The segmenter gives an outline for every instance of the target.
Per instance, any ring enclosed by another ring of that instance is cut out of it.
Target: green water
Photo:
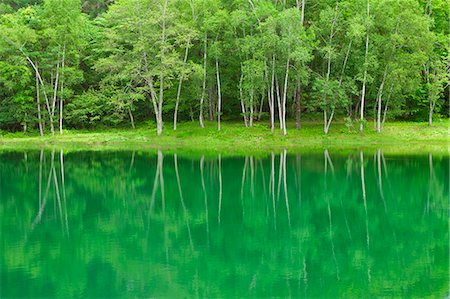
[[[384,155],[382,151],[336,153],[326,152],[295,154],[278,152],[261,157],[204,157],[142,152],[7,152],[0,154],[0,284],[0,297],[87,297],[91,298],[132,297],[204,298],[267,297],[321,298],[416,297],[446,298],[449,294],[449,157],[432,155],[402,156]]]

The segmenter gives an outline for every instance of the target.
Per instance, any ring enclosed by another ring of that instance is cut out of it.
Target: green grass
[[[201,129],[197,122],[185,122],[178,125],[177,131],[173,131],[171,123],[167,123],[162,136],[156,136],[156,128],[147,126],[142,126],[135,129],[111,129],[98,131],[80,130],[67,130],[61,135],[39,137],[35,134],[13,133],[3,133],[0,137],[0,149],[7,150],[19,149],[26,150],[46,148],[60,148],[72,150],[99,150],[108,149],[112,150],[149,149],[179,150],[195,153],[216,153],[237,154],[260,153],[287,148],[291,151],[307,151],[328,148],[347,150],[357,148],[382,148],[385,152],[396,153],[416,153],[431,152],[448,153],[450,141],[450,123],[448,119],[437,123],[430,127],[425,123],[399,122],[387,123],[382,133],[375,133],[371,125],[366,128],[364,134],[357,133],[357,128],[350,129],[346,127],[344,123],[332,123],[329,134],[324,135],[321,122],[304,122],[300,130],[295,130],[295,123],[288,123],[288,134],[284,137],[278,129],[272,133],[266,123],[258,123],[252,128],[245,128],[241,122],[222,122],[222,130],[218,132],[215,122],[207,122],[205,128]]]

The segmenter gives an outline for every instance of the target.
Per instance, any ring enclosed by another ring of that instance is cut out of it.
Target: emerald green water
[[[417,297],[446,298],[449,294],[449,157],[432,155],[402,156],[383,155],[382,151],[335,153],[331,151],[312,154],[271,153],[262,157],[194,157],[160,153],[136,152],[7,152],[0,154],[0,270],[0,298],[85,297],[93,298],[132,297],[206,298],[265,297],[353,298],[384,297]]]

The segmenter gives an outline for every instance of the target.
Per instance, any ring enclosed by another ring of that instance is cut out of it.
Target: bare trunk
[[[51,127],[53,127],[53,120],[50,105],[48,96],[46,92],[45,85],[41,76],[38,68],[30,58],[30,57],[26,55],[26,54],[21,47],[19,50],[20,50],[32,67],[35,71],[37,78],[42,88],[44,96],[46,102],[46,106],[49,116]],[[54,134],[54,129],[53,132]]]
[[[253,126],[254,110],[254,99],[253,88],[251,88],[250,93],[250,111],[249,122],[249,126],[251,127]]]
[[[162,122],[162,108],[164,97],[164,73],[163,68],[162,66],[160,73],[160,78],[159,95],[157,125],[157,135],[160,136],[162,132],[163,123]],[[168,2],[168,0],[165,0],[164,3],[162,15],[162,28],[161,41],[162,45],[160,50],[161,52],[161,62],[164,62],[162,61],[165,55],[165,47],[164,45],[166,41],[166,13]]]
[[[363,82],[361,98],[360,113],[360,132],[363,133],[364,129],[364,123],[363,125],[364,117],[364,110],[365,100],[366,86],[368,66],[367,67],[368,59],[369,35],[368,28],[367,26],[366,30],[365,53],[365,62],[364,71]],[[370,15],[370,0],[367,0],[367,19],[369,19]]]
[[[175,108],[174,113],[174,130],[178,129],[177,128],[177,117],[179,104],[181,92],[182,85],[183,79],[183,73],[182,71],[179,80],[179,82],[177,91],[177,95]],[[185,51],[184,59],[183,62],[183,66],[187,65],[186,64],[189,50],[189,47],[190,41],[188,41]]]
[[[377,132],[380,133],[381,131],[381,118],[382,102],[382,98],[385,81],[386,76],[387,72],[387,66],[386,68],[383,77],[383,79],[380,85],[378,98],[378,102],[377,121]]]
[[[301,23],[303,26],[304,22],[304,19],[305,5],[306,0],[302,0],[301,5]]]
[[[271,130],[273,133],[274,129],[274,120],[275,106],[274,108],[275,102],[274,95],[275,75],[275,56],[272,56],[272,76],[271,80],[270,97],[270,120]]]
[[[430,104],[429,114],[428,121],[428,125],[431,126],[432,126],[433,115],[433,111],[431,103]]]
[[[288,57],[286,65],[285,81],[284,84],[283,96],[282,111],[283,111],[282,118],[283,134],[286,135],[287,135],[286,126],[286,103],[287,93],[289,74],[289,66],[290,60]]]
[[[245,125],[245,127],[248,127],[248,123],[245,106],[243,96],[242,84],[243,78],[243,73],[241,70],[241,74],[239,84],[240,100],[242,113]],[[242,69],[242,64],[241,67]]]
[[[60,63],[59,61],[57,62],[56,75],[55,82],[53,88],[54,88],[53,95],[52,107],[51,112],[52,120],[50,126],[51,124],[51,130],[53,136],[54,134],[54,128],[53,119],[55,114],[55,110],[57,99],[57,95],[59,80],[59,73]]]
[[[329,120],[328,118],[328,122],[325,122],[325,134],[328,134],[330,126],[334,116],[335,110],[333,107]],[[325,114],[326,115],[326,111]],[[326,118],[326,116],[324,117]]]
[[[131,123],[133,129],[135,129],[134,118],[131,110],[129,106],[128,110]]]
[[[258,115],[257,120],[260,121],[262,115],[264,103],[265,96],[266,95],[262,94],[260,105],[258,112]]]
[[[332,40],[335,33],[334,28],[337,20],[338,6],[338,1],[336,4],[335,10],[335,14],[332,22],[331,27],[329,38],[329,47],[327,65],[326,83],[328,86],[330,77],[331,71],[331,52]],[[327,95],[325,95],[324,98],[324,133],[328,134],[329,127],[333,118],[334,114],[334,107],[330,116],[330,118],[328,121],[327,114],[328,106],[327,99]]]
[[[38,119],[38,123],[40,135],[41,137],[44,135],[43,128],[41,112],[40,97],[39,81],[37,71],[36,74],[36,97],[37,105]],[[36,64],[37,66],[37,63]]]
[[[63,54],[62,52],[61,77],[62,75],[61,82],[61,92],[60,96],[59,119],[59,129],[60,135],[62,135],[63,125],[63,111],[64,101],[63,97],[64,87],[64,77],[65,59],[65,55],[66,47],[64,43]]]
[[[298,82],[295,94],[296,112],[296,129],[300,129],[301,125],[300,121],[301,107],[300,103],[301,97],[301,86],[300,82]]]
[[[217,117],[218,125],[218,131],[220,131],[221,127],[221,87],[220,82],[219,65],[218,58],[216,58],[216,71],[217,83],[218,101],[218,105],[217,109],[218,113]]]
[[[280,130],[284,129],[283,128],[282,115],[282,110],[281,99],[279,85],[278,79],[276,79],[276,87],[277,103],[278,107],[279,121]]]
[[[203,80],[202,93],[200,103],[200,108],[199,121],[201,128],[204,128],[203,115],[203,107],[205,94],[206,84],[206,76],[207,56],[207,36],[205,33],[204,48],[204,54],[203,61],[204,59],[203,65],[204,63],[203,70]]]

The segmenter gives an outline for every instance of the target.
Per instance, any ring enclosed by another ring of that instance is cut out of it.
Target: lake
[[[444,155],[389,155],[380,150],[329,151],[295,153],[280,151],[257,156],[233,157],[225,155],[207,156],[148,151],[98,151],[64,152],[60,150],[23,152],[5,151],[0,154],[0,263],[0,297],[65,297],[111,298],[116,297],[216,298],[255,297],[363,298],[374,297],[420,297],[447,298],[449,292],[449,157]]]

